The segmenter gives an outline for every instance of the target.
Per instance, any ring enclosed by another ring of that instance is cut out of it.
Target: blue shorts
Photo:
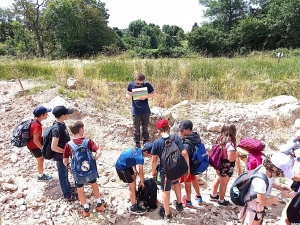
[[[164,171],[162,170],[160,171],[161,183],[161,190],[164,191],[170,191],[171,189],[172,184],[177,184],[179,182],[179,178],[175,181],[169,180],[165,180],[164,173]]]

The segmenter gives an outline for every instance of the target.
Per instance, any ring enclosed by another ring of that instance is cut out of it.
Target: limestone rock
[[[76,89],[76,84],[77,86],[78,82],[76,79],[72,78],[68,78],[67,81],[67,88],[70,89]]]
[[[5,191],[13,191],[17,190],[18,187],[16,185],[7,183],[3,183],[2,185],[2,189]]]
[[[219,132],[217,133],[221,132],[221,129],[223,124],[222,124],[218,122],[210,122],[207,127],[207,130],[213,132]]]

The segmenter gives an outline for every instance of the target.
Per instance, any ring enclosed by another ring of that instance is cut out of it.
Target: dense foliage
[[[101,54],[110,55],[117,55],[126,51],[131,57],[138,56],[144,58],[174,57],[191,57],[199,54],[207,56],[232,56],[237,54],[242,55],[255,51],[275,50],[279,48],[284,49],[293,49],[300,48],[300,0],[199,0],[200,4],[206,7],[205,16],[211,20],[202,24],[197,21],[191,25],[191,31],[186,33],[179,26],[166,24],[161,27],[154,24],[148,24],[142,20],[131,21],[127,29],[122,30],[116,27],[108,27],[109,16],[105,3],[99,0],[14,0],[13,6],[6,8],[0,8],[0,55],[7,55],[20,58],[29,57],[47,57],[52,58],[73,57],[87,57]]]

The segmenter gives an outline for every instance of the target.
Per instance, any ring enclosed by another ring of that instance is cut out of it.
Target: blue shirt
[[[120,170],[124,170],[130,168],[139,164],[143,165],[144,163],[144,159],[143,155],[142,150],[141,148],[130,148],[126,150],[125,150],[119,157],[116,163],[116,168]]]
[[[161,160],[161,157],[165,143],[166,140],[170,138],[169,137],[165,138],[164,137],[160,137],[154,141],[153,146],[151,152],[152,155],[158,155]],[[181,139],[178,135],[175,135],[174,140],[175,143],[178,147],[181,152],[185,149],[183,143]],[[163,166],[160,160],[160,168],[161,170]]]
[[[151,112],[150,109],[148,102],[148,98],[144,100],[133,100],[133,97],[132,99],[132,115],[150,115]],[[143,85],[138,87],[134,81],[128,84],[127,91],[132,92],[132,89],[136,88],[147,87],[148,92],[150,95],[153,91],[154,93],[154,89],[150,83],[146,81],[144,81]]]

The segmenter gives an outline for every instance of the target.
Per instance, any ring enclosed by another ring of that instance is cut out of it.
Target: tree
[[[242,0],[199,0],[199,3],[203,5],[209,9],[206,10],[204,15],[208,17],[212,20],[214,20],[221,24],[222,29],[226,31],[230,31],[233,26],[244,14],[246,10],[246,2]]]
[[[54,0],[49,5],[46,12],[46,20],[54,32],[57,41],[65,53],[77,56],[81,56],[95,54],[102,51],[103,46],[109,45],[115,43],[116,39],[116,33],[107,26],[109,16],[105,7],[105,3],[94,0]]]
[[[199,25],[195,22],[193,26],[192,27],[192,31],[193,31],[198,28],[199,28]]]
[[[130,35],[136,38],[141,34],[143,27],[147,25],[147,23],[145,21],[137,20],[135,21],[134,21],[130,23],[128,28]]]
[[[43,39],[42,40],[43,32],[41,26],[41,14],[46,4],[46,0],[37,0],[34,4],[33,0],[15,0],[15,2],[13,5],[15,9],[15,12],[20,15],[23,19],[24,24],[29,28],[27,29],[33,30],[38,46],[39,56],[44,57],[45,56]]]
[[[12,23],[13,21],[14,16],[15,18],[13,11],[9,9],[1,8],[0,9],[0,42],[4,42],[8,39],[13,37],[14,36]]]

